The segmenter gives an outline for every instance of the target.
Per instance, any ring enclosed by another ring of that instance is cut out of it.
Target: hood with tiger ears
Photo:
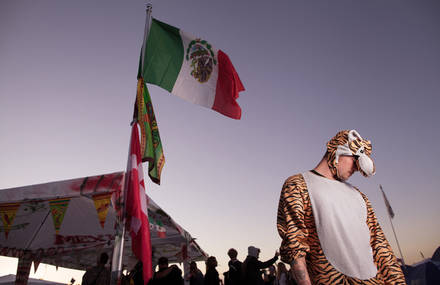
[[[373,160],[371,159],[372,147],[371,142],[362,138],[356,130],[344,130],[337,133],[327,144],[327,163],[333,175],[339,178],[339,175],[336,167],[340,155],[357,156],[356,164],[358,169],[364,177],[369,177],[375,174],[375,166]]]

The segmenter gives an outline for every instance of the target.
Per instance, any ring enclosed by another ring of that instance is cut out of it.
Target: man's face
[[[341,155],[338,160],[337,167],[339,178],[342,181],[346,181],[353,173],[357,171],[356,158],[357,157],[353,156]]]

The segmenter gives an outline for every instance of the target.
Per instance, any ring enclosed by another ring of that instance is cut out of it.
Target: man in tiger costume
[[[327,144],[327,150],[322,160],[313,170],[289,177],[285,182],[282,189],[279,203],[277,219],[277,227],[282,240],[280,251],[282,261],[290,264],[292,273],[299,284],[405,284],[404,276],[388,242],[378,222],[372,207],[367,197],[346,181],[354,172],[359,171],[367,178],[375,173],[375,165],[370,157],[372,149],[370,141],[363,139],[356,130],[345,130],[339,132]]]

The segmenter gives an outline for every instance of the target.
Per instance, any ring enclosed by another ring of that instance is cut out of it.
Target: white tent
[[[64,283],[60,283],[44,280],[39,279],[29,278],[28,283],[30,285],[44,285],[42,284],[51,285],[65,285]],[[15,278],[16,278],[15,274],[10,274],[8,275],[0,276],[0,285],[15,285]]]
[[[96,264],[97,256],[100,252],[107,251],[111,257],[115,235],[116,224],[118,220],[122,198],[121,194],[124,183],[124,171],[103,175],[0,190],[0,215],[2,222],[0,226],[0,255],[30,259],[37,265],[41,262],[64,267],[83,270]],[[174,222],[172,218],[147,196],[153,254],[153,263],[161,256],[169,257],[170,262],[182,262],[185,256],[191,261],[205,260],[207,256],[187,231]],[[136,261],[131,252],[129,235],[126,235],[123,263],[130,270]]]

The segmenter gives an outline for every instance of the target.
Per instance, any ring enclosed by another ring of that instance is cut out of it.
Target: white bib
[[[360,193],[350,184],[330,179],[314,174],[311,172],[305,172],[303,176],[307,185],[318,235],[322,249],[327,259],[333,267],[345,275],[363,280],[375,277],[377,273],[377,269],[374,263],[372,249],[370,243],[370,234],[367,222],[367,211],[366,204]]]

